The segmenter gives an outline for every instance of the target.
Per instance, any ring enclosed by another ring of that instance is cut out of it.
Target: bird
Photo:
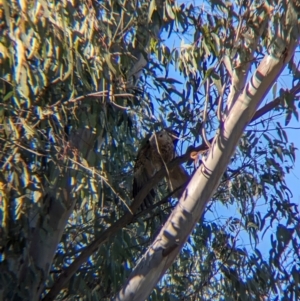
[[[134,168],[134,176],[132,193],[133,199],[149,180],[162,168],[176,157],[176,147],[178,140],[178,133],[168,127],[158,132],[154,132],[148,139],[147,137],[138,152]],[[189,179],[188,173],[185,170],[180,164],[169,170],[167,170],[167,179],[169,190],[172,191],[176,190],[172,196],[176,199],[180,197],[185,185]],[[153,204],[155,197],[155,192],[152,188],[141,205],[140,209],[143,210],[149,207]],[[178,187],[183,187],[178,190],[177,191]]]

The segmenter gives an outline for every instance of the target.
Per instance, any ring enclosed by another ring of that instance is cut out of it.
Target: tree
[[[279,296],[288,300],[299,299],[299,267],[293,259],[299,260],[299,214],[284,179],[295,161],[295,147],[289,140],[283,125],[275,121],[276,115],[286,114],[285,125],[298,115],[295,103],[299,98],[299,58],[296,53],[300,34],[299,21],[300,7],[298,1],[260,2],[241,1],[234,4],[218,1],[205,3],[181,5],[169,0],[133,1],[38,1],[2,2],[0,8],[1,31],[0,44],[1,59],[0,154],[1,158],[0,193],[1,295],[4,300],[47,300],[76,299],[108,300],[115,296],[116,300],[144,300],[151,292],[151,299],[165,300],[277,300]],[[170,125],[181,133],[182,140],[178,150],[181,155],[156,174],[132,201],[131,197],[132,169],[138,148],[144,135]],[[167,171],[184,162],[191,175],[191,180],[178,203],[169,197],[163,178]],[[237,208],[240,215],[229,217],[225,222],[208,219],[209,212],[217,204]],[[271,226],[274,232],[270,237],[270,249],[267,257],[256,247],[261,237]],[[139,212],[138,208],[147,194],[155,186],[157,202],[149,209]],[[277,91],[277,84],[285,67],[291,78],[291,89]],[[273,88],[274,100],[258,109],[269,90]],[[242,230],[251,243],[251,248],[239,245]],[[276,136],[271,132],[272,126],[277,130]],[[261,203],[267,212],[260,212]],[[183,42],[176,46],[178,37]]]

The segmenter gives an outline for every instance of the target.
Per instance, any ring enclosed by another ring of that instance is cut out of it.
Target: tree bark
[[[125,226],[132,220],[133,214],[129,212],[121,218],[121,219],[108,229],[97,239],[90,244],[76,259],[70,266],[63,271],[55,282],[53,286],[43,300],[53,300],[60,291],[75,273],[81,265],[87,260],[89,256],[97,250],[100,244],[105,242],[110,235]],[[39,243],[44,247],[42,248],[47,248],[47,252],[39,252],[43,262],[39,268],[43,271],[43,275],[47,275],[37,279],[37,283],[33,287],[33,292],[38,292],[31,297],[36,301],[38,297],[43,288],[44,281],[49,272],[50,264],[53,259],[58,244],[64,231],[54,231],[53,237],[45,239]],[[130,84],[127,88],[134,88],[142,70],[145,68],[148,62],[140,48],[133,48],[131,53],[136,59],[128,73],[128,77]],[[139,42],[139,47],[144,46],[144,51],[146,54],[150,41],[148,38],[147,32],[144,32],[143,28],[148,28],[154,36],[159,36],[162,26],[158,26],[155,22],[150,21],[146,19],[149,24],[142,24],[141,29],[145,37]],[[88,153],[83,153],[83,157],[87,158],[93,144],[91,141],[86,144],[90,147],[82,147],[81,143],[85,140],[84,137],[90,137],[90,134],[84,128],[82,131],[74,135],[73,140],[74,147],[78,148],[82,153],[84,149]],[[131,207],[132,212],[135,212],[148,192],[159,181],[158,177],[151,180],[147,185],[148,188],[142,190],[137,196],[137,201]],[[63,230],[66,223],[74,207],[75,203],[72,203],[70,209],[65,208],[62,212],[57,212],[61,219],[57,221],[57,224],[63,225],[62,230]],[[163,7],[165,4],[165,0],[156,0],[156,10],[159,15],[163,16]],[[39,241],[40,237],[38,233],[34,240]],[[37,244],[32,250],[36,250]],[[102,87],[102,83],[98,86]],[[164,20],[166,23],[168,20]],[[93,131],[89,130],[90,133]]]
[[[292,3],[288,3],[288,9],[284,17],[281,30],[277,36],[270,54],[265,56],[252,77],[229,109],[227,117],[213,141],[207,157],[194,175],[184,192],[173,212],[155,240],[138,264],[116,297],[116,301],[136,301],[145,300],[160,279],[173,262],[193,229],[203,213],[206,206],[216,189],[243,132],[253,116],[257,108],[293,55],[298,44],[300,31],[295,11]]]

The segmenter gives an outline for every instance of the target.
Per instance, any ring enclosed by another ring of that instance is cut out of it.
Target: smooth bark
[[[299,38],[299,27],[296,14],[290,2],[282,25],[282,30],[277,36],[270,54],[265,56],[255,72],[228,112],[227,118],[214,139],[206,159],[196,172],[185,190],[176,207],[154,242],[140,261],[114,300],[120,301],[136,301],[145,300],[160,279],[173,262],[183,246],[191,232],[202,215],[207,204],[215,191],[245,128],[252,118],[257,108],[293,55],[298,44]]]

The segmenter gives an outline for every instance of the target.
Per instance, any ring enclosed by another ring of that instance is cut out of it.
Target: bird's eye
[[[160,133],[159,137],[163,137],[162,133],[161,135]]]

